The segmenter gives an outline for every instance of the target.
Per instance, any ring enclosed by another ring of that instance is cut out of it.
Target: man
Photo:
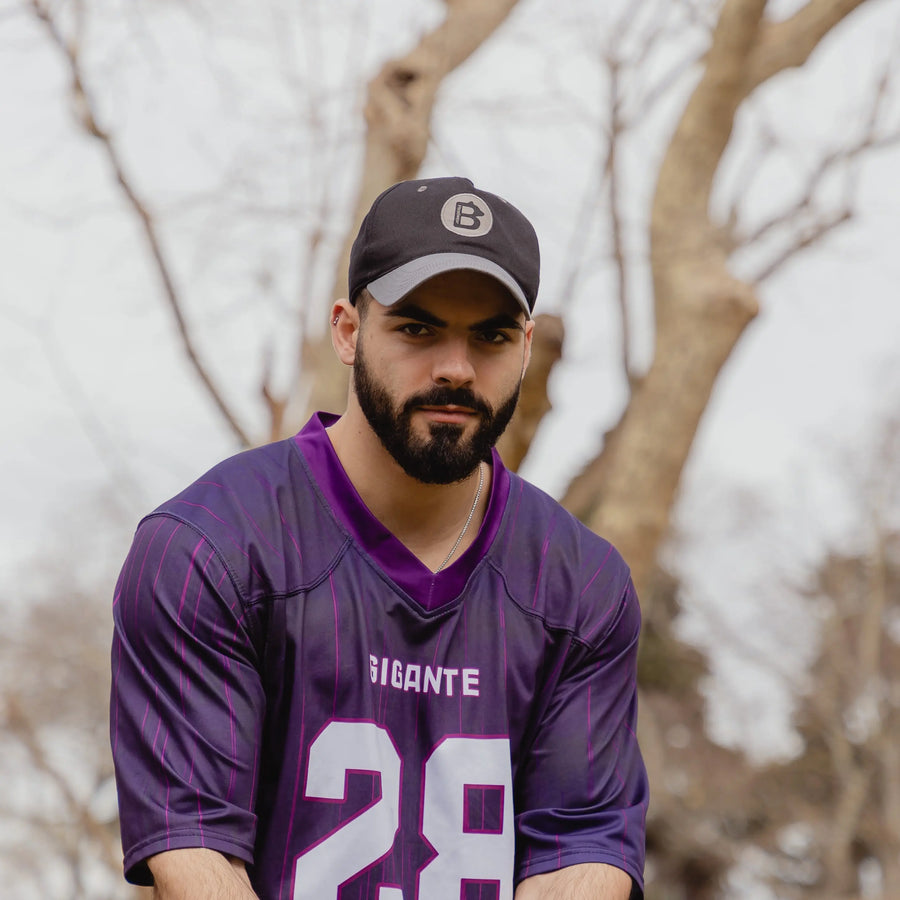
[[[137,884],[154,884],[161,900],[331,900],[551,900],[621,900],[641,894],[647,781],[635,735],[635,662],[640,614],[627,568],[613,548],[578,523],[551,499],[506,470],[492,447],[512,415],[530,352],[539,269],[537,237],[519,210],[459,177],[396,184],[375,201],[352,248],[348,299],[333,304],[331,322],[334,350],[353,373],[347,408],[341,417],[318,414],[292,439],[249,451],[221,464],[141,522],[116,590],[111,717],[127,877]]]

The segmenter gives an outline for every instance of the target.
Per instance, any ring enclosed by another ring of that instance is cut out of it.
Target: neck
[[[433,572],[439,570],[463,531],[462,538],[446,565],[452,565],[476,537],[485,513],[490,492],[491,467],[483,463],[462,481],[445,485],[424,483],[408,475],[386,450],[366,422],[360,425],[345,415],[328,429],[329,438],[346,473],[368,508],[378,520]],[[478,493],[480,478],[483,486]]]

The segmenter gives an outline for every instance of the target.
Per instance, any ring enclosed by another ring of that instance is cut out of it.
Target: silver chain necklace
[[[461,531],[449,553],[440,565],[434,570],[436,574],[444,569],[459,547],[470,526],[475,514],[484,484],[484,464],[479,462],[479,480],[474,500],[466,521]]]

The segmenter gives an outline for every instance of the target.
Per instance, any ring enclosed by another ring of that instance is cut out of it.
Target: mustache
[[[403,413],[409,413],[419,406],[446,406],[450,405],[463,406],[471,409],[487,418],[493,417],[493,409],[488,403],[468,388],[459,388],[435,387],[428,391],[410,397],[403,405]]]

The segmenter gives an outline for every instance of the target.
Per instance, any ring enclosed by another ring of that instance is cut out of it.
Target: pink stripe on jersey
[[[152,587],[152,593],[155,595],[158,582],[162,572],[165,560],[169,547],[177,533],[182,528],[182,524],[178,523],[172,531],[167,540],[158,564]],[[166,522],[166,520],[162,520],[148,543],[147,552],[149,553],[150,547],[156,535]],[[143,567],[143,563],[139,577],[139,584],[142,579]]]
[[[229,723],[231,743],[232,765],[228,789],[226,795],[226,801],[230,801],[232,797],[237,777],[237,769],[234,762],[237,757],[236,718],[228,680],[224,684],[225,695],[229,713]],[[226,669],[231,673],[231,659],[225,658]]]
[[[290,528],[283,511],[280,514],[280,520],[286,531],[296,552],[298,559],[302,560],[303,556],[299,543],[291,528]]]
[[[294,787],[289,822],[294,822],[296,818],[296,812],[303,770],[304,752],[298,752]],[[289,859],[291,855],[290,835],[286,833],[284,837],[285,847],[282,867],[281,884],[289,884],[288,875]],[[305,702],[306,698],[304,689],[301,696],[300,719],[301,724],[298,745],[301,749],[305,747]]]
[[[196,792],[198,811],[198,828],[201,844],[202,847],[206,847],[203,819],[202,798],[201,792],[198,788]]]
[[[183,715],[187,715],[185,703],[185,694],[190,692],[192,685],[190,677],[190,670],[187,664],[186,652],[187,644],[186,638],[182,637],[181,642],[181,651],[182,665],[179,672],[179,686]],[[196,595],[194,615],[191,624],[191,634],[195,633],[197,617],[203,593],[206,574],[210,563],[215,556],[215,552],[211,549],[201,571],[201,576]],[[180,623],[183,603],[179,608],[178,617]],[[185,592],[187,587],[186,583]]]
[[[180,624],[192,573],[194,569],[196,557],[205,540],[201,536],[194,548],[184,576],[182,590],[176,615],[176,619]],[[186,715],[184,682],[186,677],[185,668],[183,664],[179,669],[179,694],[181,702],[182,712]],[[180,638],[181,644],[181,651],[179,655],[179,632],[174,633],[174,651],[176,656],[181,656],[183,663],[186,656],[184,636]]]
[[[214,513],[209,508],[202,504],[195,503],[181,499],[175,499],[172,504],[179,504],[194,508],[202,509],[210,515],[215,520],[226,526],[231,537],[232,546],[243,556],[252,572],[259,577],[263,576],[254,565],[251,557],[240,540],[235,539],[235,530],[226,522]]]
[[[329,576],[329,582],[333,605],[333,611],[335,647],[335,677],[333,694],[332,699],[333,703],[332,714],[333,717],[337,715],[337,701],[340,671],[339,622],[337,600],[334,581],[333,571]]]
[[[119,690],[114,690],[115,702],[113,712],[113,751],[114,753],[118,750],[119,730],[119,711],[120,707],[119,698]],[[121,643],[118,639],[114,637],[113,646],[113,650],[116,660],[116,666],[115,673],[113,677],[113,684],[118,686],[122,660],[122,650]]]
[[[555,516],[542,546],[541,555],[541,562],[535,582],[535,588],[533,597],[532,608],[537,605],[538,595],[541,588],[542,576],[551,537],[555,529],[556,519]]]
[[[271,540],[269,540],[264,529],[262,529],[254,518],[250,514],[243,504],[239,504],[241,509],[249,523],[251,524],[253,533],[258,537],[262,539],[262,541],[272,552],[276,558],[283,560],[284,556]]]
[[[182,591],[176,616],[178,622],[181,622],[182,613],[185,603],[187,592],[191,577],[194,571],[194,566],[197,555],[200,549],[205,543],[205,539],[201,537],[198,541],[193,550],[185,575],[183,583]]]
[[[598,620],[590,631],[585,636],[588,641],[592,640],[599,630],[605,627],[610,618],[622,612],[632,595],[632,588],[627,588],[616,607],[610,606]]]
[[[257,781],[259,773],[259,751],[260,737],[257,733],[254,750],[254,755],[253,772],[250,791],[249,802],[249,808],[253,809],[255,805],[255,800],[257,785]]]
[[[178,498],[173,499],[173,505],[182,505],[197,509],[201,509],[208,514],[210,517],[229,528],[230,531],[234,531],[227,522],[215,513],[208,507],[202,504],[196,503]]]
[[[165,764],[165,753],[169,737],[169,733],[167,729],[160,755],[160,761],[166,784],[165,814],[165,827],[167,835],[167,847],[170,847],[170,824],[169,820],[170,808],[170,804],[171,784]]]
[[[607,549],[606,555],[598,568],[585,586],[580,596],[583,596],[591,586],[604,568],[612,552],[613,548],[611,544],[610,544]]]
[[[500,630],[502,637],[504,680],[504,686],[508,685],[509,681],[508,653],[509,649],[508,647],[506,623],[504,606],[501,602],[498,606],[498,619]]]
[[[141,563],[134,592],[134,600],[133,609],[136,614],[141,585],[143,581],[143,572],[151,547],[156,536],[165,523],[166,519],[162,519],[148,541],[146,547]],[[180,522],[170,535],[163,552],[163,558],[168,547],[177,532],[181,527]],[[153,584],[154,591],[162,566],[160,562]]]
[[[514,509],[510,502],[509,521],[509,525],[506,529],[505,540],[506,544],[511,543],[515,534],[522,501],[524,494],[524,483],[520,481],[517,487],[517,494]]]
[[[591,686],[589,683],[587,690],[587,699],[586,703],[587,707],[587,717],[588,755],[588,765],[593,767],[594,759],[594,754],[592,740],[591,696]]]

